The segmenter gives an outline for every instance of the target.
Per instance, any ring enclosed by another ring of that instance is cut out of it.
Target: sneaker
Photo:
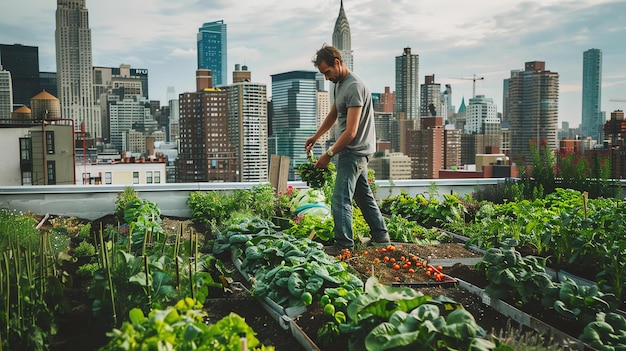
[[[331,256],[337,256],[341,254],[344,249],[352,250],[352,248],[341,248],[337,246],[333,245],[329,246],[324,246],[324,250],[326,253],[327,254]]]
[[[369,237],[360,238],[363,245],[368,246],[381,247],[385,247],[392,244],[391,243],[390,241],[378,242],[374,241]]]

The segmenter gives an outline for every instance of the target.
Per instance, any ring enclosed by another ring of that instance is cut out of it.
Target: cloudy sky
[[[626,100],[626,2],[622,0],[575,0],[567,1],[545,0],[446,0],[434,1],[412,0],[343,0],[351,31],[355,71],[369,83],[372,92],[383,92],[386,85],[395,90],[395,57],[402,55],[403,48],[408,47],[420,58],[420,84],[426,75],[434,74],[436,82],[452,85],[453,101],[458,109],[463,96],[466,100],[472,96],[472,81],[454,78],[478,76],[485,79],[476,82],[476,92],[492,99],[502,111],[502,79],[509,78],[511,70],[522,69],[526,61],[545,61],[547,70],[558,72],[560,76],[560,121],[568,121],[574,127],[580,123],[583,51],[592,48],[601,49],[603,54],[602,109],[607,112],[626,108],[626,102],[610,102],[609,98]],[[93,65],[115,67],[123,63],[149,70],[150,98],[165,104],[167,87],[174,86],[176,94],[195,89],[196,49],[196,33],[204,22],[224,20],[228,30],[228,66],[231,71],[237,63],[247,65],[255,82],[266,83],[271,93],[271,75],[293,70],[314,70],[310,58],[323,43],[331,43],[333,27],[339,11],[340,0],[127,0],[87,1],[93,44]],[[39,46],[41,71],[55,71],[55,0],[22,0],[4,2],[0,16],[0,43]]]

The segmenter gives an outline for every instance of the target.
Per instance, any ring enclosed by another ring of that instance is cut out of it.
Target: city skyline
[[[573,128],[581,123],[582,99],[582,61],[584,51],[595,47],[603,52],[602,93],[601,109],[608,115],[615,109],[626,109],[626,103],[609,102],[609,99],[626,99],[626,49],[622,43],[626,32],[626,3],[608,0],[563,2],[554,0],[539,2],[517,1],[476,3],[452,0],[446,2],[346,0],[343,5],[350,24],[355,71],[367,81],[372,92],[383,93],[385,85],[395,91],[394,59],[407,47],[420,57],[420,83],[424,76],[434,74],[438,83],[452,85],[452,103],[458,111],[462,97],[467,101],[472,96],[472,81],[452,78],[481,76],[486,78],[476,82],[476,93],[494,99],[498,112],[502,111],[502,87],[511,70],[522,69],[527,61],[544,61],[551,71],[558,72],[560,77],[559,122],[568,121]],[[100,2],[88,0],[89,20],[92,33],[93,65],[115,67],[123,63],[148,69],[150,73],[150,99],[166,104],[167,87],[174,86],[177,94],[195,90],[196,32],[203,23],[221,20],[228,24],[228,78],[236,64],[248,65],[253,81],[271,86],[271,75],[296,70],[316,70],[310,62],[314,52],[324,43],[329,43],[340,6],[340,0],[326,0],[313,3],[284,1],[251,1],[202,3],[190,1],[168,2],[157,0],[139,0],[129,3],[116,0]],[[39,46],[40,72],[55,71],[54,35],[56,3],[40,0],[6,4],[0,17],[0,43]]]

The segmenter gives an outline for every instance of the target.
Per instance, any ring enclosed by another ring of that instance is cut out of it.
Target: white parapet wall
[[[119,193],[123,192],[127,186],[113,185],[71,185],[67,186],[55,185],[53,186],[20,186],[0,187],[0,208],[46,215],[44,214],[71,216],[91,220],[115,213],[115,201]],[[191,210],[187,203],[190,193],[197,191],[231,191],[237,189],[249,189],[259,183],[172,183],[174,184],[128,185],[137,192],[139,197],[156,203],[163,215],[175,217],[187,218],[191,217]],[[504,182],[504,178],[490,178],[486,179],[456,179],[376,181],[377,189],[376,196],[379,200],[400,194],[401,190],[412,196],[419,194],[428,194],[431,188],[436,188],[440,199],[445,194],[456,193],[460,195],[471,193],[487,185],[499,184]],[[296,188],[306,188],[305,184],[301,182],[288,182]]]

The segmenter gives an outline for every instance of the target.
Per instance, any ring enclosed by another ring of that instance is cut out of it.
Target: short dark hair
[[[324,62],[330,67],[334,66],[334,60],[337,59],[341,62],[343,62],[341,52],[336,48],[332,46],[324,44],[322,48],[317,51],[312,61],[317,68],[322,63],[320,62]]]

